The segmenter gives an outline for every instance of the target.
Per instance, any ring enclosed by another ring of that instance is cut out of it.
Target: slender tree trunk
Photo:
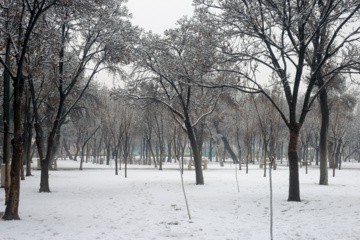
[[[127,132],[125,133],[124,150],[124,173],[126,179],[127,177],[127,166],[128,162],[129,150],[129,137]]]
[[[342,140],[340,139],[337,145],[335,155],[335,168],[338,168],[339,166],[340,157],[341,153]]]
[[[24,156],[25,154],[26,171],[26,176],[32,176],[31,171],[31,150],[32,130],[31,126],[28,122],[28,131],[27,138],[26,143],[27,141],[26,148]]]
[[[306,174],[308,174],[308,160],[307,162],[308,158],[308,148],[309,142],[308,138],[306,139],[306,143],[305,150],[306,148],[305,153],[305,160]],[[310,161],[310,158],[309,159]]]
[[[118,148],[115,153],[115,175],[118,175]],[[120,164],[121,166],[121,161]]]
[[[167,162],[171,162],[172,161],[171,158],[172,160],[171,148],[171,144],[172,144],[170,140],[168,143],[168,157]]]
[[[85,150],[85,145],[83,145],[81,149],[81,153],[80,164],[80,170],[83,170],[84,154]]]
[[[280,162],[282,165],[283,161],[283,142],[281,142],[280,156]]]
[[[106,146],[106,165],[110,165],[111,150],[111,145],[108,143]]]
[[[247,146],[248,144],[247,149],[246,164],[246,174],[248,174],[248,169],[249,157],[250,151],[251,153],[250,143],[251,142],[247,141]]]
[[[328,141],[328,136],[329,114],[329,110],[327,100],[327,93],[325,90],[320,93],[321,120],[320,139],[320,144],[319,142],[320,148],[320,175],[319,184],[322,185],[328,185],[328,166],[327,157],[328,151],[327,147]]]

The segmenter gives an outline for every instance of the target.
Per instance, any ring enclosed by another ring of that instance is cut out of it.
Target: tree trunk
[[[151,139],[148,139],[148,148],[153,158],[154,163],[154,167],[157,168],[157,163],[154,153],[152,149],[151,143]],[[151,155],[150,157],[150,164],[151,162]]]
[[[26,143],[27,141],[26,148],[24,156],[25,154],[26,171],[26,176],[32,176],[31,171],[31,150],[32,130],[30,125],[29,124],[28,129],[28,130],[27,138]]]
[[[217,134],[220,134],[222,136],[222,140],[224,144],[224,148],[228,151],[233,161],[233,163],[239,163],[238,158],[237,158],[235,153],[233,151],[227,139],[221,132],[219,128],[219,122],[218,122],[215,120],[213,120],[213,123],[216,130]]]
[[[13,101],[14,123],[14,137],[11,142],[13,147],[12,160],[10,175],[10,180],[9,197],[3,218],[3,219],[8,220],[19,220],[20,218],[18,214],[19,201],[20,195],[20,170],[22,162],[23,153],[22,124],[21,118],[22,98],[22,93],[24,85],[24,80],[22,77],[18,77],[13,84],[14,88]]]
[[[280,162],[282,165],[283,161],[283,142],[281,142],[281,146],[280,155]]]
[[[115,175],[118,175],[118,149],[116,149],[115,152]],[[121,166],[121,161],[120,164]]]
[[[59,126],[56,131],[55,137],[54,138],[54,142],[51,153],[50,157],[49,168],[49,169],[53,170],[53,164],[55,160],[56,157],[57,159],[57,155],[60,144],[60,136],[61,138],[60,131],[60,126]]]
[[[172,162],[171,146],[171,143],[172,145],[171,141],[169,141],[168,144],[168,157],[167,162]]]
[[[111,150],[111,145],[108,143],[106,146],[106,165],[110,165]]]
[[[333,167],[338,168],[339,166],[339,164],[341,152],[342,140],[340,139],[336,148],[335,157],[335,166]]]
[[[328,137],[329,115],[329,111],[327,99],[327,94],[326,90],[323,90],[320,94],[321,119],[320,140],[320,175],[319,184],[322,185],[328,185],[328,169],[327,156],[328,150],[327,152]],[[320,87],[323,85],[319,86]]]
[[[54,122],[52,130],[49,135],[48,139],[47,152],[45,159],[42,161],[41,162],[41,174],[40,187],[39,192],[50,192],[49,183],[49,166],[53,149],[54,144],[55,140],[55,137],[59,123],[58,117]]]
[[[77,161],[77,157],[79,152],[80,146],[81,135],[82,135],[80,131],[81,130],[79,130],[76,142],[75,146],[76,144],[76,151],[74,157],[74,161]]]
[[[202,165],[200,153],[198,147],[197,141],[196,141],[194,132],[190,122],[188,116],[187,116],[184,122],[187,129],[187,134],[190,142],[191,148],[193,153],[195,170],[196,180],[196,185],[203,185],[204,183],[204,181],[202,169]]]
[[[31,97],[28,96],[28,91],[26,91],[25,106],[25,110],[24,129],[24,164],[26,164],[26,176],[31,176],[31,160],[30,158],[31,150],[32,130],[32,126],[30,118],[30,113]]]
[[[80,170],[83,170],[84,154],[85,144],[84,146],[83,144],[81,151],[80,166]]]
[[[69,147],[67,144],[66,140],[67,139],[63,138],[63,144],[66,154],[69,158],[71,160],[73,160],[73,158],[70,152]]]
[[[290,137],[288,149],[289,167],[289,190],[288,201],[301,201],[300,196],[299,176],[298,165],[298,155],[297,150],[299,134],[299,130],[300,130],[298,126],[292,126],[290,130]]]

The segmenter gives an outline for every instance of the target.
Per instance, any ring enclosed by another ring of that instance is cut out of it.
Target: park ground
[[[195,185],[195,170],[185,170],[183,177],[191,216],[189,220],[182,190],[179,166],[175,163],[165,163],[162,172],[152,166],[134,165],[128,166],[128,178],[124,177],[124,166],[116,177],[113,164],[107,166],[88,163],[84,163],[83,170],[79,171],[79,161],[58,160],[58,170],[50,171],[50,185],[51,193],[39,193],[40,173],[36,168],[34,160],[32,176],[21,182],[21,194],[19,212],[21,221],[8,221],[0,220],[0,240],[41,240],[114,239],[134,240],[141,239],[202,239],[206,240],[245,239],[270,239],[270,200],[269,171],[265,179],[263,170],[258,164],[250,165],[248,174],[243,170],[236,172],[234,163],[226,162],[224,167],[220,167],[218,163],[210,163],[204,173],[205,185]],[[329,170],[329,186],[318,186],[319,172],[318,166],[309,166],[307,175],[304,167],[300,168],[300,182],[301,202],[287,202],[288,182],[288,169],[286,165],[278,165],[277,170],[272,171],[273,201],[273,233],[274,239],[355,240],[360,238],[360,163],[354,162],[342,164],[342,170],[336,170],[336,177],[332,177],[332,170]],[[4,192],[1,188],[0,202],[4,203]],[[240,193],[237,188],[236,174],[238,178]],[[6,209],[0,209],[0,215]]]

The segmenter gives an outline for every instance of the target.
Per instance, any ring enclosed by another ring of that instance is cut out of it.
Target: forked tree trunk
[[[299,176],[298,165],[298,154],[297,149],[298,145],[299,131],[301,129],[297,126],[292,126],[290,130],[290,137],[288,149],[289,167],[289,190],[288,201],[301,201],[300,196]]]

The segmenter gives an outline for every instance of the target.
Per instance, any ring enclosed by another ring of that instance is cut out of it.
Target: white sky
[[[127,6],[130,12],[133,15],[132,22],[134,25],[138,25],[146,30],[150,30],[155,33],[162,34],[165,30],[170,28],[174,28],[176,21],[186,15],[190,18],[193,14],[194,7],[192,5],[192,0],[128,0]]]

